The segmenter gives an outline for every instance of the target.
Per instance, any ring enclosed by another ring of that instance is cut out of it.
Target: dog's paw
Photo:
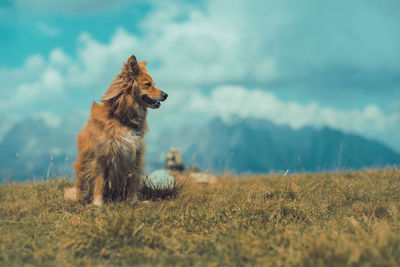
[[[92,204],[96,206],[102,206],[103,205],[103,201],[99,200],[94,200]]]

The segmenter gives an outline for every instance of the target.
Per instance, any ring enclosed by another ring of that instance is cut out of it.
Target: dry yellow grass
[[[113,265],[124,266],[136,264],[140,265],[215,266],[221,265],[236,266],[246,265],[253,266],[400,266],[400,172],[395,170],[346,173],[302,174],[287,176],[264,176],[243,178],[239,179],[229,175],[221,176],[217,184],[205,185],[183,182],[175,198],[157,201],[132,203],[128,202],[107,204],[100,208],[89,205],[67,202],[62,199],[63,189],[73,183],[62,179],[48,182],[4,185],[0,187],[0,265],[5,266],[35,265],[40,266]]]

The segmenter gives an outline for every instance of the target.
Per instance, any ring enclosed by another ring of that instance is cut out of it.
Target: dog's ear
[[[138,63],[142,72],[147,73],[147,69],[146,68],[147,62],[146,61],[142,61]]]
[[[133,55],[128,59],[127,66],[128,71],[131,75],[136,76],[140,74],[140,68],[136,58],[135,55],[131,54]]]

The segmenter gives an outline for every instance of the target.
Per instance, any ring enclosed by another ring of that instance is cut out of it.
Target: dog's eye
[[[152,83],[150,82],[148,82],[144,84],[148,87],[152,86]]]

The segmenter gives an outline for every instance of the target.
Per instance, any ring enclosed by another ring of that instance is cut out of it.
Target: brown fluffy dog
[[[148,128],[146,120],[147,108],[155,109],[160,107],[160,101],[164,101],[168,95],[162,91],[156,88],[151,76],[147,73],[146,62],[138,62],[133,54],[124,65],[121,72],[112,83],[99,104],[94,102],[91,109],[90,119],[78,136],[78,152],[77,159],[74,165],[76,181],[76,188],[65,189],[64,199],[78,200],[96,205],[100,205],[105,201],[132,199],[136,201],[139,183],[143,173],[145,147],[144,136]]]

